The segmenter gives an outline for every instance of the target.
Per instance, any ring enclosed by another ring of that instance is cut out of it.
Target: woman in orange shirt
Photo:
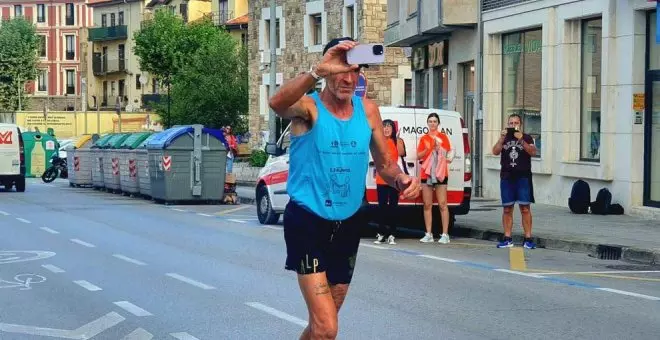
[[[447,205],[448,166],[451,162],[453,158],[453,150],[451,144],[447,135],[438,130],[440,123],[439,116],[435,113],[430,113],[427,118],[427,124],[430,131],[420,139],[417,150],[417,157],[421,164],[420,177],[422,184],[422,193],[424,204],[424,215],[426,234],[420,241],[426,243],[433,242],[432,223],[433,191],[436,195],[441,215],[442,229],[442,234],[438,242],[444,244],[450,243],[448,234],[449,222],[449,213]]]
[[[379,230],[377,235],[377,239],[374,243],[380,244],[386,242],[392,245],[396,244],[394,234],[396,227],[392,225],[395,216],[394,212],[398,206],[399,192],[394,188],[388,185],[377,172],[376,178],[378,201],[380,213],[379,224]],[[395,131],[396,127],[392,120],[387,119],[383,121],[383,128],[384,134],[387,139],[387,144],[389,157],[397,164],[400,157],[405,156],[405,146],[402,139],[398,138]]]

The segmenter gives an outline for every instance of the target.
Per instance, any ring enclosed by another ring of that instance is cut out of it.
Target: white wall
[[[472,29],[468,30],[460,30],[453,32],[449,41],[448,60],[448,67],[450,75],[448,93],[448,101],[449,109],[454,110],[457,106],[457,102],[463,99],[458,97],[458,86],[460,77],[462,77],[458,65],[465,62],[475,61],[475,67],[477,66],[476,63],[479,41],[477,31],[476,29]]]
[[[579,178],[586,180],[591,186],[592,201],[600,188],[608,187],[613,195],[613,201],[621,204],[627,209],[642,205],[643,185],[643,125],[635,125],[632,104],[633,93],[644,93],[644,69],[646,16],[642,10],[651,9],[655,4],[640,0],[596,0],[574,1],[545,0],[484,13],[484,152],[484,193],[486,197],[499,198],[499,158],[489,154],[502,129],[501,34],[536,27],[542,27],[542,141],[542,158],[533,160],[534,185],[536,202],[566,206],[573,182]],[[601,135],[600,162],[595,163],[579,161],[580,135],[580,45],[573,42],[575,36],[580,37],[579,25],[573,25],[572,21],[601,15],[603,22],[601,74]]]

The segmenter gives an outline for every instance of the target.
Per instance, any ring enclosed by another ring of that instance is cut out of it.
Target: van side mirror
[[[275,143],[267,143],[265,149],[266,154],[274,156],[276,156],[276,157],[281,155],[284,153],[282,149]]]

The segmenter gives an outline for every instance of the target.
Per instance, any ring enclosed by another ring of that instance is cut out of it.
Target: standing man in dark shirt
[[[500,189],[503,208],[503,215],[502,220],[504,228],[504,238],[496,247],[501,248],[508,248],[513,247],[512,235],[514,205],[518,203],[521,213],[524,236],[523,248],[534,249],[536,246],[531,237],[532,225],[532,217],[530,206],[534,201],[531,166],[531,157],[535,156],[537,151],[531,136],[522,132],[521,117],[517,114],[511,114],[508,119],[508,129],[503,130],[499,139],[493,148],[493,155],[501,155]]]

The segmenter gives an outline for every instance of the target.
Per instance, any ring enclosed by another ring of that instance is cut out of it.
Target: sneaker
[[[513,243],[512,238],[509,237],[504,239],[498,243],[497,248],[509,248],[513,247],[514,244]]]
[[[523,247],[526,249],[535,249],[536,247],[536,245],[531,238],[524,240]]]
[[[387,240],[388,244],[391,245],[396,245],[394,236],[390,235]]]
[[[381,244],[385,242],[383,242],[384,240],[384,235],[378,234],[377,233],[377,237],[376,241],[373,242],[376,244]]]
[[[451,243],[448,235],[446,234],[442,234],[439,240],[438,239],[438,243],[445,244]]]
[[[432,234],[428,233],[425,233],[425,235],[421,240],[420,238],[420,242],[425,243],[430,243],[434,241]]]

